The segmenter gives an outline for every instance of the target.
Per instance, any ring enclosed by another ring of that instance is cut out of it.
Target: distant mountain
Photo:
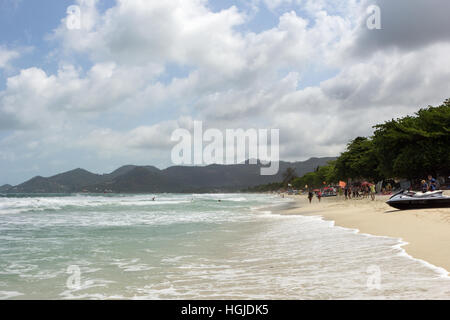
[[[107,175],[100,175],[92,173],[83,169],[77,169],[46,178],[39,176],[33,178],[10,189],[9,192],[20,193],[68,193],[82,191],[84,186],[103,182],[107,180]]]
[[[70,188],[65,185],[56,183],[49,178],[45,178],[40,176],[37,176],[23,183],[8,190],[8,192],[19,193],[66,193],[71,192]]]
[[[94,184],[102,182],[108,180],[108,175],[101,175],[95,174],[83,169],[78,168],[74,170],[52,176],[48,180],[57,184],[62,185],[66,187],[68,191],[76,191],[85,186]]]
[[[162,170],[152,166],[141,166],[129,165],[123,166],[108,174],[101,175],[92,173],[83,169],[77,169],[46,178],[37,176],[17,186],[9,188],[3,192],[26,193],[57,193],[90,192],[142,193],[175,192],[203,192],[226,191],[235,191],[258,185],[281,181],[283,172],[289,167],[294,168],[298,177],[313,171],[319,166],[323,166],[336,158],[314,158],[301,162],[280,162],[278,174],[273,176],[260,176],[261,163],[253,164],[246,163],[233,165],[212,165],[201,167],[175,166]]]
[[[0,193],[7,192],[11,187],[12,189],[12,185],[6,184],[2,186],[0,186]]]
[[[88,186],[87,185],[84,189],[90,192],[104,192],[127,193],[144,193],[167,192],[179,192],[180,190],[176,183],[172,182],[162,174],[160,170],[156,171],[151,167],[142,166],[142,167],[137,166],[127,171],[123,174],[118,176],[104,183]]]
[[[144,168],[152,172],[157,172],[161,171],[157,168],[153,166],[142,166],[130,165],[126,165],[117,169],[108,175],[110,179],[111,178],[116,178],[129,172],[136,168]]]

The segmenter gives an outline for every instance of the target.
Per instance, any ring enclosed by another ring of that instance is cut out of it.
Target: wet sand
[[[291,208],[279,211],[283,214],[315,215],[321,216],[326,220],[334,221],[337,226],[354,229],[358,229],[361,233],[399,238],[408,243],[403,247],[409,255],[450,271],[450,208],[410,210],[396,210],[385,203],[390,196],[377,196],[375,202],[368,199],[356,199],[346,200],[342,197],[322,198],[321,202],[315,197],[310,205],[306,196],[286,196],[295,200]],[[447,190],[445,195],[450,195]]]

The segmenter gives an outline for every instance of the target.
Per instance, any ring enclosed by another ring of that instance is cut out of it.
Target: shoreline
[[[411,210],[396,210],[385,203],[390,196],[377,195],[375,202],[368,199],[356,199],[346,200],[340,197],[322,198],[321,203],[315,196],[311,205],[305,195],[296,196],[286,196],[286,198],[294,200],[289,208],[273,212],[284,215],[294,215],[321,216],[324,220],[334,222],[335,226],[356,230],[359,234],[396,238],[403,242],[399,246],[408,256],[432,267],[440,269],[440,273],[449,276],[450,268],[450,208],[446,208]]]

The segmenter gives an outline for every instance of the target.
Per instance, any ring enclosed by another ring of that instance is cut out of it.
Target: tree
[[[332,161],[329,165],[316,168],[317,169],[313,172],[308,173],[299,178],[295,178],[292,182],[292,185],[296,188],[303,189],[307,184],[309,188],[319,188],[323,186],[323,182],[326,182],[326,184],[330,184],[336,182],[335,175],[335,169],[334,164]]]
[[[380,177],[378,170],[378,158],[372,139],[364,137],[357,137],[348,144],[347,148],[335,162],[335,177],[344,180],[348,178],[356,179],[360,179],[364,178],[372,180],[378,180]]]
[[[378,161],[378,170],[384,177],[402,177],[411,179],[423,177],[430,173],[434,175],[440,174],[447,175],[450,170],[450,99],[448,99],[440,106],[421,109],[413,116],[409,116],[391,121],[375,126],[373,141]]]

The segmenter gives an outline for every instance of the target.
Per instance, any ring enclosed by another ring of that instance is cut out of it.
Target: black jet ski
[[[401,190],[401,191],[393,195],[386,203],[391,206],[395,208],[403,210],[410,209],[433,208],[450,208],[450,197],[443,195],[443,190],[424,192],[426,193]]]

